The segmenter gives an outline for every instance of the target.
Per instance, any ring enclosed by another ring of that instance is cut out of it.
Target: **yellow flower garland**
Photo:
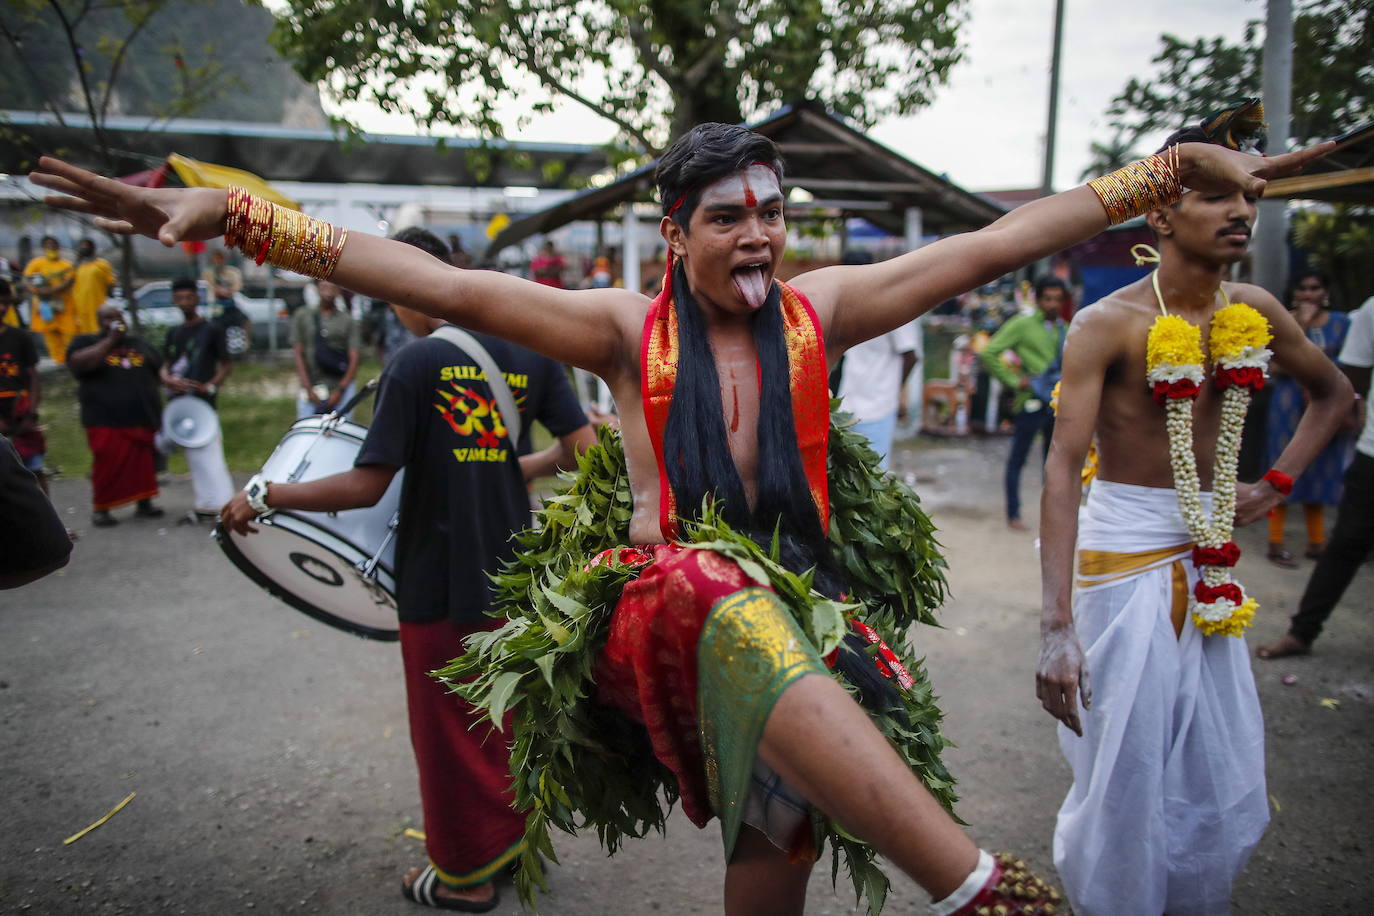
[[[1162,315],[1153,322],[1147,341],[1147,369],[1152,370],[1164,366],[1202,365],[1203,359],[1200,338],[1200,328],[1177,316]]]
[[[1208,636],[1215,635],[1240,637],[1252,625],[1258,605],[1255,599],[1247,597],[1244,602],[1233,610],[1228,618],[1218,621],[1211,621],[1197,614],[1193,616],[1194,624],[1203,635]]]
[[[1254,308],[1244,303],[1234,303],[1217,311],[1213,318],[1209,345],[1214,362],[1223,363],[1242,359],[1255,350],[1266,346],[1272,338],[1269,321]]]

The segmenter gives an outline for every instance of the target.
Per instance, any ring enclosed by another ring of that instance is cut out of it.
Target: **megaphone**
[[[209,403],[193,395],[182,395],[168,401],[162,415],[162,433],[175,444],[184,448],[198,448],[210,444],[219,433],[219,421],[215,410]]]

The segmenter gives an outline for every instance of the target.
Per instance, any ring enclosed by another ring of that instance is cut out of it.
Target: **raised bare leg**
[[[807,799],[855,835],[863,838],[939,901],[957,889],[977,866],[980,851],[919,781],[845,690],[827,676],[809,675],[797,679],[778,700],[766,724],[758,752],[761,758]]]

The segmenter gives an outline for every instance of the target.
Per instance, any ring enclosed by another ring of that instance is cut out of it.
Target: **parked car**
[[[247,317],[251,324],[252,342],[229,335],[231,351],[249,345],[266,350],[271,338],[271,322],[276,321],[276,343],[280,347],[285,345],[289,329],[289,318],[285,302],[282,298],[262,299],[249,297],[237,292],[234,296],[235,304]],[[137,288],[134,294],[139,320],[149,341],[160,345],[167,330],[183,323],[181,310],[172,304],[171,281],[162,280],[147,283]],[[216,317],[219,309],[212,301],[208,284],[203,280],[197,282],[202,314],[209,319]],[[112,297],[108,303],[127,310],[127,302],[121,297]]]

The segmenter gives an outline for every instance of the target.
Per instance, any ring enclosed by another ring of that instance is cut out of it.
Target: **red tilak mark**
[[[751,188],[746,181],[744,185],[745,197],[745,205],[750,208],[757,206],[757,200]]]
[[[734,433],[738,431],[740,420],[740,411],[737,387],[732,385],[732,394],[733,404],[732,417],[730,425],[730,432]]]

